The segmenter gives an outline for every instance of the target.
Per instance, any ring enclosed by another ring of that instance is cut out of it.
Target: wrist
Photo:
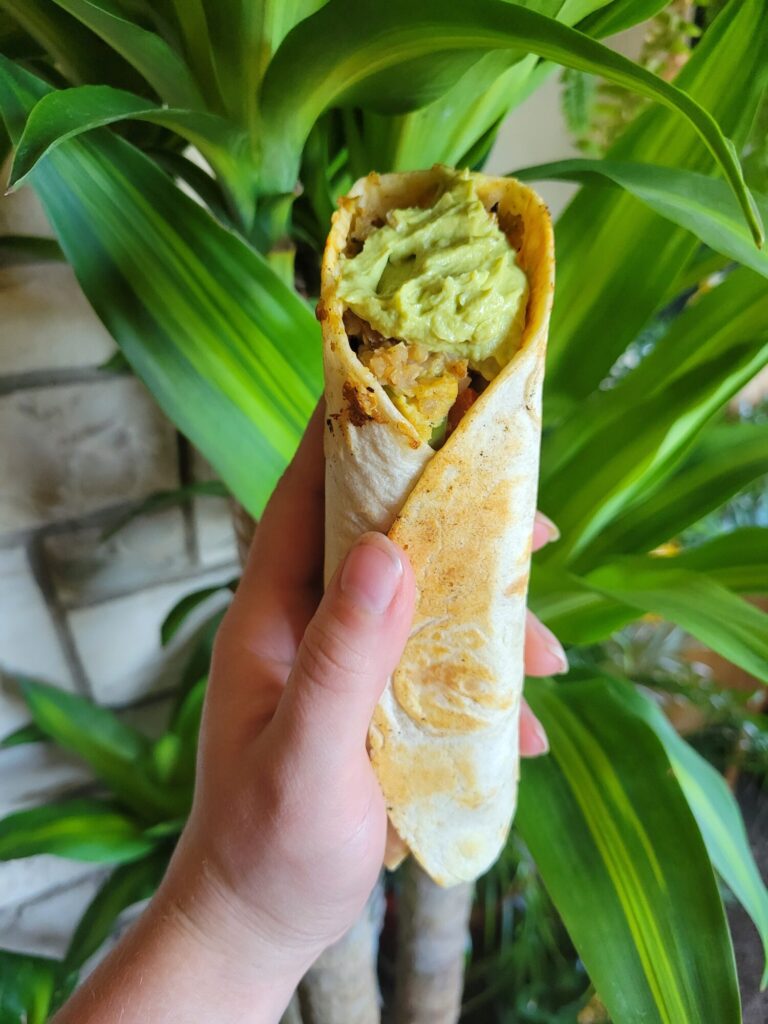
[[[203,848],[189,833],[185,833],[173,858],[167,874],[148,911],[160,929],[185,947],[188,956],[205,963],[207,974],[213,974],[235,992],[242,992],[247,996],[260,993],[259,1005],[264,1000],[277,1007],[279,1017],[299,982],[320,952],[287,941],[267,915],[258,908],[246,905],[222,881]]]

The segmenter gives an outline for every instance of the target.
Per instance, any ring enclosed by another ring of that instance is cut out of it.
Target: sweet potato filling
[[[346,332],[358,357],[382,385],[395,406],[414,426],[422,439],[438,447],[456,426],[461,416],[471,405],[486,382],[468,369],[468,361],[440,351],[431,351],[422,345],[384,337],[350,309],[343,314]]]

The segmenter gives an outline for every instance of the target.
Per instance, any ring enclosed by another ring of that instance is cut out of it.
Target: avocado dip
[[[385,338],[394,338],[469,359],[470,367],[480,369],[489,380],[507,363],[516,350],[524,323],[527,278],[516,262],[516,255],[494,217],[483,207],[468,171],[454,173],[436,204],[426,210],[418,207],[389,211],[386,224],[370,233],[360,253],[343,261],[339,295],[349,308]]]

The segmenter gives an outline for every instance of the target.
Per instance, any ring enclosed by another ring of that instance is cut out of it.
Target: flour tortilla
[[[406,650],[378,705],[369,732],[370,757],[384,793],[392,828],[386,863],[393,867],[408,848],[435,882],[445,886],[475,879],[495,861],[504,845],[515,809],[518,774],[518,720],[523,678],[524,627],[541,430],[541,395],[548,324],[554,285],[554,256],[551,224],[546,206],[533,191],[513,179],[473,175],[477,192],[487,209],[497,206],[498,219],[530,281],[527,315],[519,351],[476,401],[439,452],[424,443],[350,347],[342,319],[344,308],[337,295],[340,259],[351,240],[362,240],[390,209],[432,204],[450,171],[437,165],[429,171],[369,176],[357,182],[335,212],[324,255],[319,316],[323,327],[326,416],[326,580],[363,531],[385,531],[409,553],[418,586],[416,614]]]

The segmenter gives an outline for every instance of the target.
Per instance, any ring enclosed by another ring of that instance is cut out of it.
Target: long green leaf
[[[546,397],[549,417],[564,407],[578,408],[583,397],[596,389],[617,359],[664,301],[673,283],[698,247],[690,233],[662,218],[632,196],[617,190],[592,185],[582,188],[557,223],[558,280],[549,340]],[[709,27],[675,81],[718,119],[724,131],[740,145],[745,141],[766,84],[768,64],[768,2],[764,0],[732,0]],[[688,128],[667,111],[652,106],[628,128],[609,152],[610,160],[654,163],[710,173],[713,164]]]
[[[627,707],[649,724],[664,745],[674,771],[699,826],[713,865],[751,917],[761,937],[766,958],[762,985],[768,984],[768,892],[753,857],[745,827],[736,799],[721,775],[686,742],[679,735],[659,708],[631,686],[616,680],[606,680],[612,691]]]
[[[3,738],[0,742],[0,750],[9,749],[18,746],[47,741],[48,737],[36,724],[32,723],[18,728]]]
[[[130,88],[141,87],[142,81],[133,68],[107,47],[99,37],[64,11],[59,9],[49,0],[0,0],[0,9],[8,12],[45,50],[55,62],[56,68],[72,83],[79,84],[96,80]],[[7,56],[14,56],[11,50],[4,47],[0,51]]]
[[[386,92],[367,90],[367,80],[380,71],[436,53],[441,62],[446,51],[511,49],[520,53],[531,52],[564,65],[601,75],[684,114],[714,155],[739,201],[755,239],[761,242],[763,235],[760,219],[744,182],[738,158],[711,115],[688,95],[593,40],[538,13],[500,0],[475,0],[470,10],[462,5],[452,7],[439,0],[421,0],[418,21],[414,21],[411,0],[397,0],[371,6],[362,25],[358,5],[350,0],[332,0],[291,32],[278,51],[265,76],[262,98],[265,136],[265,191],[287,192],[293,186],[302,149],[311,128],[323,110],[343,100],[361,105],[418,106],[429,100],[433,87],[425,77],[424,92],[415,94],[411,77],[392,74]]]
[[[24,677],[16,677],[16,682],[35,723],[47,736],[66,748],[89,758],[97,766],[102,758],[130,762],[144,753],[149,748],[149,741],[138,731],[124,724],[109,710],[54,686]]]
[[[86,139],[65,142],[33,171],[32,181],[87,297],[166,413],[209,459],[231,490],[253,515],[258,515],[295,448],[321,387],[319,328],[307,306],[277,276],[266,261],[181,192],[152,162],[118,137],[95,132]],[[0,59],[0,108],[17,139],[33,103],[47,90],[35,77]]]
[[[764,682],[768,682],[768,615],[736,595],[704,573],[678,567],[675,559],[636,557],[629,556],[602,566],[586,575],[583,581],[596,590],[643,612],[655,613],[687,630],[704,644]]]
[[[711,248],[768,277],[768,251],[755,248],[733,195],[724,182],[694,172],[652,165],[606,160],[575,159],[523,168],[512,175],[524,181],[551,179],[587,182],[602,179],[619,185],[659,214],[686,229]],[[768,198],[755,195],[755,201],[763,219],[768,219]]]
[[[269,60],[282,40],[292,27],[318,9],[325,0],[201,0],[207,13],[208,43],[215,63],[217,75],[228,112],[242,125],[255,133],[258,121],[258,90]],[[187,8],[187,0],[175,0],[177,9]],[[185,12],[179,16],[185,19],[189,16]]]
[[[686,528],[722,505],[740,490],[768,472],[768,439],[764,425],[753,423],[736,423],[709,428],[680,469],[653,491],[647,492],[604,530],[590,549],[591,558],[610,552],[625,553],[646,552],[675,537]]]
[[[0,860],[4,861],[42,854],[52,854],[86,862],[117,863],[134,860],[151,851],[156,844],[153,840],[145,837],[139,825],[115,806],[93,799],[71,799],[13,813],[0,820]]]
[[[590,14],[578,25],[579,29],[587,34],[600,38],[623,31],[641,22],[651,18],[667,6],[666,0],[613,0],[615,1]]]
[[[38,957],[6,950],[0,950],[0,1024],[44,1024],[73,990],[77,980],[76,973],[66,971],[62,963],[53,959]]]
[[[97,777],[107,783],[115,796],[143,817],[153,821],[167,813],[169,805],[165,794],[137,769],[140,759],[149,753],[151,742],[139,732],[126,726],[109,710],[53,686],[22,677],[17,682],[36,726],[61,747],[81,758],[92,768]]]
[[[591,682],[557,685],[535,682],[528,685],[527,697],[550,737],[551,756],[523,764],[516,822],[589,974],[615,1024],[739,1024],[741,1019],[734,961],[721,901],[705,845],[660,741],[646,723],[626,710],[603,683]]]
[[[246,135],[232,124],[217,115],[201,111],[162,107],[134,94],[104,86],[93,85],[49,93],[40,100],[31,113],[24,132],[18,144],[9,182],[15,187],[25,180],[42,156],[65,141],[82,133],[127,119],[137,119],[167,127],[195,145],[233,191],[244,208],[254,200],[249,193],[249,180],[252,176],[246,153]]]
[[[529,603],[534,612],[553,630],[563,643],[590,644],[604,640],[615,631],[638,617],[637,609],[593,590],[577,576],[560,566],[535,565],[532,573],[529,595]]]
[[[101,887],[81,917],[67,950],[64,963],[69,970],[79,970],[83,965],[98,949],[113,931],[115,922],[121,912],[136,903],[151,897],[162,879],[168,860],[168,852],[159,852],[141,860],[118,867]]]
[[[534,54],[523,58],[501,51],[484,55],[439,98],[426,106],[406,114],[385,116],[368,111],[364,111],[362,133],[363,160],[353,167],[353,176],[365,175],[372,168],[382,171],[419,169],[437,162],[452,165],[473,166],[483,159],[495,138],[501,119],[531,93],[554,69],[553,65],[539,61]],[[615,4],[604,5],[604,0],[528,0],[520,5],[556,19],[566,25],[572,25],[591,14],[598,8],[609,11]],[[639,8],[663,7],[665,0],[657,0],[639,5],[632,0],[638,16],[630,25],[649,16]],[[600,32],[587,31],[596,37]]]
[[[237,583],[237,577],[225,583],[196,590],[187,594],[176,603],[166,616],[161,625],[161,643],[165,646],[172,640],[192,612],[214,594],[220,593],[224,589],[234,590]]]
[[[80,21],[100,37],[129,63],[139,71],[165,102],[184,108],[201,109],[204,105],[200,92],[183,60],[159,35],[142,27],[118,11],[106,0],[50,0]]]
[[[679,316],[651,354],[614,389],[597,392],[544,440],[541,495],[542,507],[555,517],[562,531],[562,539],[541,557],[548,562],[565,561],[579,555],[581,565],[594,565],[593,551],[600,551],[602,533],[611,521],[641,500],[670,475],[710,418],[768,362],[768,291],[762,278],[742,269]]]
[[[689,408],[694,404],[688,380],[708,365],[713,373],[711,384],[714,390],[726,382],[718,377],[717,361],[722,358],[724,366],[737,361],[739,350],[751,344],[757,349],[767,339],[768,293],[762,278],[740,267],[728,276],[723,284],[692,302],[666,326],[650,351],[635,368],[610,388],[601,389],[586,400],[545,437],[542,455],[542,478],[546,483],[551,477],[561,474],[565,465],[586,449],[591,448],[610,424],[619,424],[626,411],[667,394],[670,419],[681,414],[683,405]]]
[[[31,236],[7,235],[0,237],[0,267],[14,266],[28,264],[38,264],[48,262],[59,262],[64,258],[58,243],[53,239]]]
[[[704,572],[723,586],[740,593],[751,595],[768,594],[768,527],[746,527],[728,533],[682,552],[674,558],[674,564],[700,572]]]
[[[138,517],[155,513],[187,502],[196,497],[211,497],[224,498],[228,497],[228,491],[221,481],[215,480],[193,482],[174,489],[154,492],[128,512],[123,515],[106,530],[102,536],[103,540],[109,539]]]
[[[501,51],[486,54],[478,60],[438,99],[414,111],[399,115],[387,115],[366,111],[363,117],[363,152],[367,166],[354,166],[353,173],[360,177],[372,167],[383,170],[414,170],[438,162],[453,165],[470,163],[466,158],[481,137],[497,128],[501,118],[526,97],[551,69],[540,64],[535,55],[521,57]]]

